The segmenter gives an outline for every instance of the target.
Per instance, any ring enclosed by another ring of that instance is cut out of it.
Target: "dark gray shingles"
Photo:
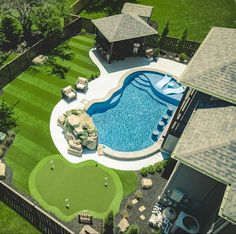
[[[186,85],[194,88],[198,90],[212,95],[219,98],[230,102],[236,104],[236,29],[214,27],[209,33],[196,53],[192,59],[186,70],[183,74],[181,78],[181,82]]]
[[[126,3],[123,5],[122,11],[120,12],[125,13],[131,13],[135,14],[139,16],[146,17],[150,18],[152,14],[153,7],[149,6],[142,5],[138,4]]]
[[[120,14],[112,16],[111,16],[94,20],[92,20],[93,23],[97,28],[109,42],[113,42],[136,38],[147,36],[157,34],[157,31],[150,26],[145,22],[138,16],[133,14]]]

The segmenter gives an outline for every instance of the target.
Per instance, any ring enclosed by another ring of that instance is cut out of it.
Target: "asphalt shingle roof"
[[[122,11],[120,12],[125,13],[131,13],[135,14],[139,16],[146,17],[150,18],[152,14],[153,7],[151,6],[140,5],[140,4],[125,3],[123,6]]]
[[[201,45],[189,64],[186,70],[183,74],[181,78],[181,82],[186,85],[195,89],[219,98],[226,101],[236,104],[236,29],[213,27]]]
[[[235,192],[236,182],[236,123],[235,119],[236,115],[236,106],[223,102],[217,101],[219,102],[212,102],[199,105],[194,112],[177,145],[172,155],[172,157],[189,166],[199,171],[204,173],[213,178],[220,181],[228,186],[229,193],[224,198],[221,209],[221,215],[228,218],[236,223],[236,194],[231,191],[233,188]]]
[[[157,31],[150,26],[138,16],[134,14],[120,14],[112,16],[111,16],[98,19],[94,20],[92,20],[92,22],[96,27],[103,35],[109,42],[114,42],[119,41],[136,38],[152,35],[157,34]]]

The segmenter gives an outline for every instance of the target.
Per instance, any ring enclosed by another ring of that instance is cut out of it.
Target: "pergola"
[[[157,31],[136,14],[126,13],[122,13],[117,15],[116,15],[93,20],[92,21],[96,28],[96,48],[107,61],[109,63],[114,59],[122,59],[125,57],[132,56],[133,54],[138,55],[142,54],[145,50],[148,43],[146,42],[154,41],[157,35]]]

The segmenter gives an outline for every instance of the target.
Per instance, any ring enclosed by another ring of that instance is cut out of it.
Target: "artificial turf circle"
[[[82,211],[86,210],[95,217],[100,218],[104,218],[111,209],[114,213],[118,213],[123,194],[122,184],[118,175],[113,170],[96,163],[95,161],[87,161],[77,164],[72,164],[67,161],[61,156],[57,155],[53,155],[44,159],[39,162],[32,172],[29,178],[29,189],[31,194],[43,208],[55,214],[60,219],[64,221],[70,221]],[[54,169],[52,171],[52,165],[54,165]],[[66,208],[67,204],[69,204],[69,208]],[[104,185],[107,181],[107,187]]]

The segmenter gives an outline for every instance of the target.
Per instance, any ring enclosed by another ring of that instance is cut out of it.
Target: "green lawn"
[[[196,41],[202,41],[205,37],[213,25],[214,26],[227,27],[236,28],[236,0],[138,0],[137,2],[141,4],[146,5],[154,6],[154,12],[153,10],[152,20],[158,21],[159,25],[160,25],[159,32],[162,32],[164,26],[169,19],[170,25],[170,31],[169,35],[180,38],[186,26],[188,29],[188,39]],[[81,16],[93,18],[99,18],[106,15],[102,12],[97,12],[89,13],[83,10]]]
[[[71,84],[74,84],[78,76],[90,77],[94,72],[98,72],[97,68],[90,59],[88,53],[94,42],[94,36],[90,35],[78,35],[69,40],[69,44],[71,48],[70,51],[74,53],[72,60],[68,61],[61,61],[62,65],[69,67],[69,71],[66,75],[66,79],[60,79],[48,73],[49,68],[45,66],[40,67],[36,72],[30,69],[26,71],[4,88],[4,93],[0,98],[5,100],[9,104],[13,104],[18,102],[15,111],[18,118],[18,132],[14,142],[7,154],[6,160],[13,172],[13,183],[17,188],[26,193],[28,193],[28,179],[31,172],[38,162],[43,158],[58,152],[51,139],[49,128],[49,123],[51,112],[56,104],[61,98],[60,92],[61,88]]]
[[[0,202],[0,233],[3,234],[36,234],[41,233],[36,229],[29,223],[23,218],[14,211],[4,204],[5,203]]]
[[[98,164],[94,161],[87,161],[77,164],[72,164],[67,161],[60,155],[54,155],[41,160],[30,176],[29,182],[29,186],[31,194],[43,207],[57,215],[61,220],[68,221],[77,216],[80,211],[89,210],[95,218],[104,218],[111,209],[114,213],[118,213],[123,194],[123,187],[119,176],[113,170]],[[69,209],[65,207],[68,202],[70,206]],[[109,183],[107,187],[103,184],[106,182]],[[50,169],[54,164],[54,170]]]

